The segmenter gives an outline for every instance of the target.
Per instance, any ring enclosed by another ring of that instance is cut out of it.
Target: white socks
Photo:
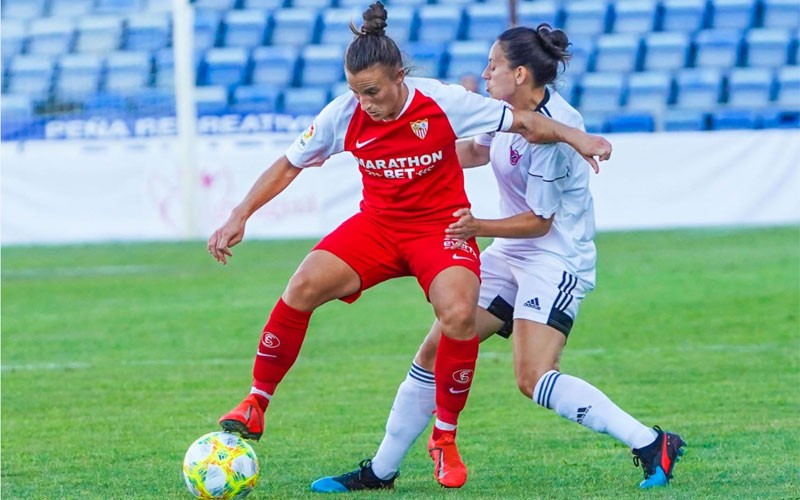
[[[534,402],[554,411],[562,416],[597,432],[608,434],[624,443],[633,449],[644,447],[653,442],[657,435],[654,429],[645,426],[617,406],[602,392],[582,379],[550,370],[543,375],[534,388],[533,397]]]
[[[436,408],[435,397],[435,388],[433,374],[413,363],[411,368],[406,378],[399,387],[386,426],[386,432],[379,448],[372,461],[372,469],[377,477],[383,479],[390,477],[396,472],[402,460],[416,439],[426,428],[431,419]]]

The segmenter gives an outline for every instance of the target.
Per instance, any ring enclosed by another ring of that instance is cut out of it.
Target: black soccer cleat
[[[393,489],[395,479],[399,476],[399,472],[395,472],[392,476],[387,479],[380,479],[373,473],[371,459],[365,459],[360,462],[358,469],[338,476],[332,476],[320,478],[311,484],[311,490],[315,492],[326,493],[341,493],[353,491],[364,490]]]
[[[672,477],[672,472],[675,464],[684,453],[683,448],[686,444],[679,435],[662,431],[661,427],[655,426],[657,437],[653,443],[645,447],[633,450],[633,459],[634,465],[643,467],[644,479],[639,485],[642,489],[667,485]]]

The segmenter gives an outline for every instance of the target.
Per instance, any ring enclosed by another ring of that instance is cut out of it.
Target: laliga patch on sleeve
[[[297,142],[298,149],[301,151],[304,151],[310,142],[313,137],[315,133],[315,124],[313,121],[310,126],[298,137]]]

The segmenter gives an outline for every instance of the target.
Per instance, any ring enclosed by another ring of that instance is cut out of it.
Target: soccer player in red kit
[[[458,416],[464,408],[474,373],[479,344],[474,323],[479,289],[479,251],[474,238],[462,243],[445,235],[445,229],[456,220],[452,213],[469,205],[463,186],[463,174],[455,152],[456,139],[496,131],[516,131],[532,142],[568,142],[596,167],[595,157],[607,159],[612,149],[606,140],[563,125],[531,111],[510,110],[504,103],[433,80],[407,77],[397,45],[384,33],[387,15],[380,1],[363,12],[364,23],[349,46],[345,55],[345,73],[352,92],[334,99],[281,157],[260,176],[246,196],[208,241],[208,251],[223,265],[232,254],[229,248],[242,241],[247,218],[287,187],[304,168],[322,165],[333,154],[348,150],[355,157],[364,182],[361,210],[320,241],[299,266],[264,327],[256,355],[251,392],[235,409],[219,418],[223,429],[256,440],[263,434],[264,413],[277,386],[297,359],[313,310],[334,298],[352,303],[362,291],[394,277],[415,276],[431,304],[443,332],[437,351],[434,372],[436,388],[436,417],[429,448],[437,481],[445,487],[461,487],[467,480],[467,470],[460,457],[455,441]]]

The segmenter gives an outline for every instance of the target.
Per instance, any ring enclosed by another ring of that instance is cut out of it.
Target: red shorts
[[[362,291],[392,278],[414,275],[427,296],[431,283],[440,272],[452,266],[466,267],[480,278],[479,250],[474,238],[457,249],[453,240],[445,236],[445,230],[449,222],[433,225],[410,226],[393,224],[387,221],[380,221],[362,213],[358,213],[344,222],[315,246],[313,250],[325,250],[339,257],[359,274],[361,281],[360,291],[340,299],[350,304],[359,298]]]

